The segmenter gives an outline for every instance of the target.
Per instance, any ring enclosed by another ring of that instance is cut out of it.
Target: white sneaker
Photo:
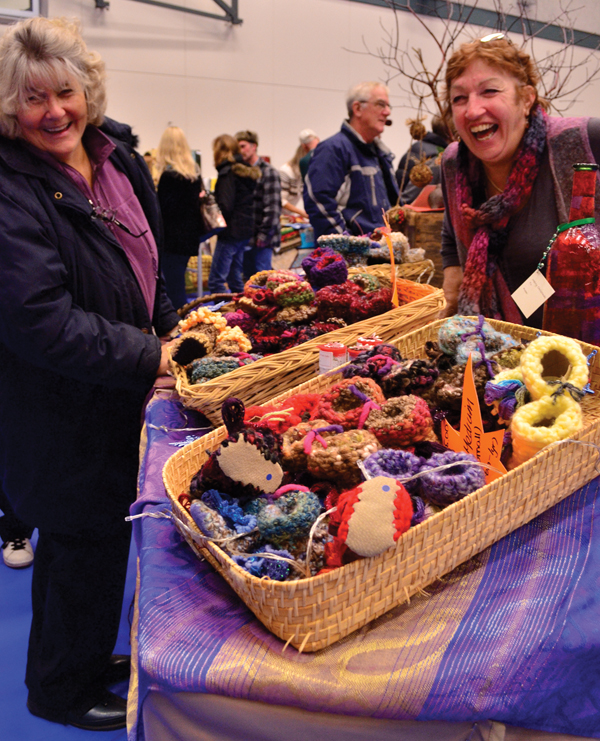
[[[5,541],[2,546],[4,564],[5,563],[8,567],[17,569],[29,567],[33,563],[34,557],[34,552],[29,538],[16,538],[11,541]]]

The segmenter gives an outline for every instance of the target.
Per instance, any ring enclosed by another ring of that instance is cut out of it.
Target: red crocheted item
[[[355,376],[341,381],[330,388],[328,392],[322,395],[312,414],[310,419],[319,418],[327,420],[329,424],[338,424],[347,429],[357,428],[365,402],[349,388],[353,386],[360,392],[376,403],[381,404],[385,403],[385,398],[381,389],[373,379]]]
[[[390,399],[382,405],[380,410],[372,409],[366,419],[364,427],[373,433],[384,447],[395,448],[403,448],[418,442],[431,439],[433,432],[433,422],[428,405],[422,398],[414,395],[407,395]]]
[[[400,536],[409,529],[414,510],[410,496],[401,482],[390,478],[380,476],[369,480],[340,495],[337,501],[337,512],[330,515],[330,522],[336,531],[333,540],[325,546],[325,561],[329,568],[339,567],[358,557],[373,557],[393,546]]]
[[[331,317],[339,317],[345,320],[349,324],[387,312],[393,308],[391,301],[392,291],[388,288],[380,289],[368,293],[355,283],[349,280],[340,285],[327,286],[317,291],[315,298],[319,311],[319,316],[324,319]]]
[[[273,432],[280,434],[308,419],[320,396],[319,394],[297,394],[275,405],[258,405],[247,407],[245,411],[244,422],[247,426],[257,429],[269,429]]]

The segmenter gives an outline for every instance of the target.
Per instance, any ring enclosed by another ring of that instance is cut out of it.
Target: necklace
[[[500,194],[504,192],[504,188],[500,188],[491,178],[486,172],[486,179],[489,184],[493,188],[496,193]]]

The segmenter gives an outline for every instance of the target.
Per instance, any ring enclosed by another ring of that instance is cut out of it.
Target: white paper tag
[[[513,299],[525,317],[526,319],[530,316],[551,296],[555,293],[554,289],[539,270],[537,270],[511,294]]]

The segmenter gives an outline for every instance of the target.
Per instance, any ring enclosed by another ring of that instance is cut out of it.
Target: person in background
[[[382,211],[386,211],[397,201],[398,191],[393,165],[393,155],[380,139],[391,112],[388,87],[376,82],[363,82],[352,87],[347,96],[348,120],[343,122],[340,132],[320,143],[316,148],[310,162],[304,188],[304,205],[317,238],[324,234],[348,232],[355,235],[369,234],[379,227],[384,225]]]
[[[298,164],[303,184],[305,179],[310,161],[314,150],[320,141],[319,137],[310,129],[305,129],[300,132],[300,141],[306,152],[301,158]]]
[[[200,211],[199,195],[203,190],[203,184],[198,167],[192,156],[185,134],[179,127],[169,126],[162,134],[157,151],[156,170],[159,179],[157,191],[164,224],[164,244],[162,257],[162,269],[168,295],[176,310],[187,303],[185,283],[185,274],[189,258],[197,254],[203,227],[203,223]]]
[[[431,121],[431,131],[426,133],[422,140],[414,142],[407,153],[403,155],[396,171],[396,177],[400,193],[400,201],[401,205],[412,203],[421,192],[421,188],[410,181],[410,174],[414,166],[421,162],[421,157],[425,156],[425,164],[431,169],[433,177],[429,184],[436,185],[441,182],[441,167],[439,163],[440,154],[444,151],[451,139],[450,134],[442,117],[438,115],[433,115]]]
[[[148,150],[144,153],[143,157],[149,170],[154,182],[156,187],[158,184],[158,179],[155,174],[156,164],[156,150]]]
[[[600,118],[557,118],[546,115],[547,102],[538,94],[539,75],[531,58],[501,34],[497,33],[462,45],[448,61],[446,71],[447,109],[461,140],[447,146],[442,159],[442,186],[446,207],[442,232],[443,288],[447,303],[445,314],[479,314],[521,324],[525,319],[510,295],[534,273],[558,225],[567,222],[575,162],[600,162]],[[543,305],[525,321],[529,326],[542,327]],[[596,219],[600,217],[596,198]]]
[[[220,232],[211,265],[208,283],[209,293],[220,293],[228,291],[239,292],[244,289],[243,266],[244,252],[249,245],[254,232],[254,193],[261,176],[261,168],[244,163],[237,140],[231,136],[225,134],[215,138],[212,145],[215,167],[218,173],[214,195],[227,224],[226,229]]]
[[[280,246],[281,234],[280,216],[281,212],[281,186],[279,174],[273,167],[257,154],[258,136],[255,132],[246,130],[236,133],[235,137],[239,144],[242,157],[247,165],[260,167],[261,177],[255,190],[254,199],[254,232],[250,249],[245,251],[244,255],[243,270],[246,278],[260,271],[272,269],[272,259],[273,251]]]
[[[141,416],[145,400],[159,376],[166,374],[169,346],[165,336],[177,327],[178,317],[166,295],[160,276],[158,252],[162,236],[160,214],[155,189],[143,159],[133,148],[131,128],[105,117],[106,96],[104,64],[98,54],[88,50],[76,24],[68,19],[35,17],[6,28],[0,41],[0,393],[0,481],[17,517],[39,532],[32,577],[32,618],[25,679],[30,713],[47,720],[101,732],[126,726],[126,701],[106,688],[129,675],[129,657],[112,654],[118,632],[131,538],[131,526],[125,519],[136,496]]]
[[[3,542],[1,547],[5,565],[16,569],[25,568],[31,565],[34,559],[34,551],[30,541],[34,528],[21,521],[15,513],[0,484],[0,509],[2,513],[0,517],[0,538]]]
[[[295,214],[304,218],[308,218],[303,206],[302,194],[303,188],[303,179],[300,168],[300,161],[305,155],[309,154],[319,141],[314,132],[307,129],[300,133],[300,143],[292,159],[287,162],[280,168],[279,173],[281,182],[282,204],[283,215]]]

